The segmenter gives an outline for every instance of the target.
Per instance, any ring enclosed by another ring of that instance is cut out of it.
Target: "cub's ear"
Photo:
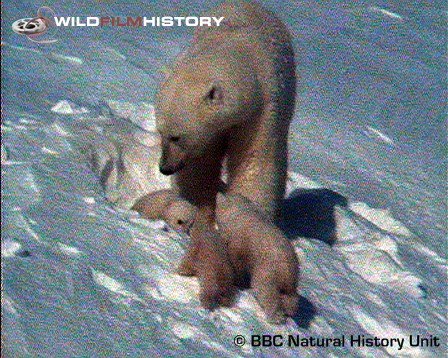
[[[212,84],[208,89],[205,95],[204,100],[209,104],[217,104],[222,103],[223,99],[223,91],[222,87],[218,84]]]

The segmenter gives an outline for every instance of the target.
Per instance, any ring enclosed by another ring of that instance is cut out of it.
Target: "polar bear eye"
[[[206,96],[206,99],[208,103],[215,103],[223,99],[221,98],[223,97],[221,88],[218,86],[212,86],[208,92]]]
[[[178,226],[179,225],[183,225],[184,223],[184,221],[180,219],[178,220],[177,221]]]
[[[214,86],[209,92],[208,96],[210,100],[214,100],[216,96],[216,89]]]
[[[180,137],[178,136],[170,136],[169,139],[171,142],[178,142],[180,139]]]

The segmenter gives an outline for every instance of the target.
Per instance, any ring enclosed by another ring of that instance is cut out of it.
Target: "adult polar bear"
[[[250,200],[272,223],[280,215],[280,201],[284,198],[287,170],[287,141],[289,125],[293,114],[296,90],[294,55],[288,31],[281,21],[258,4],[250,1],[227,1],[210,11],[213,16],[225,17],[219,27],[200,28],[195,34],[189,47],[174,63],[156,95],[156,113],[157,127],[162,139],[162,153],[159,170],[166,175],[174,174],[173,187],[177,194],[186,199],[198,208],[197,223],[208,223],[205,236],[210,237],[214,219],[217,193],[221,183],[221,171],[224,158],[227,166],[227,194],[241,195]],[[208,297],[202,303],[207,307],[224,302],[233,291],[227,288],[228,280],[220,280],[228,268],[222,269],[224,258],[210,270],[216,270],[215,281],[216,291],[202,297]],[[187,253],[181,266],[183,274],[192,274],[196,259],[205,255],[197,255],[198,245],[193,244]],[[217,217],[218,224],[227,228],[221,232],[232,232],[233,223]],[[202,229],[192,230],[193,243],[200,240]],[[259,245],[260,254],[266,255],[265,248]],[[214,280],[208,272],[206,279]],[[213,263],[201,266],[210,268]],[[219,233],[212,234],[219,240]]]

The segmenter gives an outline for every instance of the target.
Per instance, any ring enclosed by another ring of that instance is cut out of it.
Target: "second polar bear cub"
[[[293,316],[297,313],[299,298],[297,291],[297,286],[299,278],[299,263],[292,244],[274,224],[248,199],[240,195],[226,195],[219,193],[217,197],[217,221],[219,229],[227,246],[229,257],[238,280],[235,285],[242,287],[250,286],[254,291],[257,299],[270,322],[277,323],[282,323],[286,315]]]

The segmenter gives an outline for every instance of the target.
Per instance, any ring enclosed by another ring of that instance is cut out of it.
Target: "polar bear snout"
[[[171,175],[177,172],[183,168],[184,167],[184,163],[182,162],[176,163],[178,164],[173,164],[169,162],[163,160],[163,156],[162,158],[159,167],[160,172],[164,175]]]
[[[166,139],[164,137],[162,140],[162,153],[160,161],[159,168],[160,172],[165,175],[171,175],[177,172],[182,169],[185,165],[185,161],[186,157],[185,152],[176,144],[177,140],[172,140],[178,137],[171,137]]]

